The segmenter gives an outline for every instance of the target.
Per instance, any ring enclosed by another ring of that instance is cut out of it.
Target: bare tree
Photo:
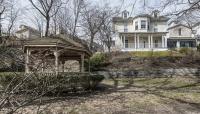
[[[109,52],[111,51],[111,47],[114,45],[113,42],[114,44],[113,40],[113,36],[111,35],[115,34],[113,32],[112,21],[112,17],[113,17],[119,14],[119,10],[115,9],[110,8],[112,7],[105,6],[104,11],[108,17],[109,18],[105,18],[105,21],[104,19],[103,24],[100,29],[99,34],[100,32],[100,37],[99,37],[101,42],[107,47]]]
[[[8,23],[7,30],[7,34],[10,38],[11,35],[11,32],[17,20],[20,10],[21,9],[16,8],[15,5],[16,2],[13,0],[10,1],[10,6],[7,17]]]
[[[82,13],[81,14],[83,23],[82,21],[82,25],[83,29],[85,32],[85,34],[89,36],[90,40],[89,47],[91,51],[93,49],[93,45],[95,37],[95,35],[99,32],[101,27],[103,24],[105,20],[105,19],[109,17],[110,16],[106,15],[106,11],[105,13],[101,8],[97,6],[93,6],[87,5],[84,9]]]
[[[73,0],[73,4],[74,8],[73,6],[74,19],[74,23],[72,35],[74,37],[76,33],[76,30],[79,18],[81,11],[83,8],[84,3],[83,0]]]
[[[35,16],[34,15],[34,19],[32,21],[36,26],[38,30],[40,33],[40,37],[44,36],[43,35],[43,19],[39,18],[41,17]]]
[[[6,7],[5,6],[5,0],[0,0],[0,36],[2,36],[2,23],[1,25],[2,20],[2,16],[5,11]]]
[[[57,14],[58,11],[62,5],[62,4],[61,0],[36,0],[37,2],[36,4],[33,0],[29,0],[29,1],[36,10],[45,18],[46,22],[46,26],[45,29],[46,27],[45,34],[46,38],[49,34],[49,31],[50,21],[53,16]]]

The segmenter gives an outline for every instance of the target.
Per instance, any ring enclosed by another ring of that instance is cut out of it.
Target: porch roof
[[[119,32],[119,34],[167,34],[169,32]]]
[[[122,35],[131,36],[137,35],[146,36],[148,35],[159,36],[165,35],[169,32],[121,32],[118,34]]]
[[[195,38],[191,37],[171,37],[167,39],[174,40],[195,40]]]

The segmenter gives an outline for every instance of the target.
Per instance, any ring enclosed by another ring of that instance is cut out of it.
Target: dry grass
[[[134,79],[118,79],[118,85],[116,86],[113,85],[113,80],[106,80],[102,83],[102,87],[100,91],[83,94],[69,96],[65,96],[61,98],[52,99],[48,102],[44,103],[40,108],[40,114],[196,114],[200,113],[200,83],[198,83],[199,80],[195,78],[138,78]],[[19,110],[19,112],[31,114],[36,114],[39,105],[31,105],[33,106],[28,106],[24,109]]]

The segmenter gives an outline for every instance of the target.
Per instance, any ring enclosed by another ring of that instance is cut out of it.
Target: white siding
[[[191,29],[188,28],[183,26],[179,26],[174,28],[173,28],[169,30],[169,37],[192,37],[192,33]],[[179,29],[181,29],[181,35],[179,35]]]

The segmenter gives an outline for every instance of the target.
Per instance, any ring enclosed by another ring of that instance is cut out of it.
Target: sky
[[[106,3],[110,4],[111,7],[117,7],[121,9],[121,11],[126,10],[128,10],[129,11],[131,15],[129,16],[134,16],[141,13],[149,13],[150,10],[144,8],[144,0],[88,0],[90,2],[94,4],[102,5]],[[14,29],[17,30],[21,24],[23,24],[34,27],[36,28],[36,27],[33,23],[34,19],[32,18],[36,17],[40,18],[41,16],[34,12],[34,11],[31,5],[28,0],[16,0],[16,7],[23,9],[21,11],[20,17],[19,15],[17,22],[19,22],[16,24]],[[145,2],[148,7],[151,7],[155,8],[159,6],[161,0],[145,0],[147,2]],[[135,4],[134,6],[133,8],[133,4]]]

